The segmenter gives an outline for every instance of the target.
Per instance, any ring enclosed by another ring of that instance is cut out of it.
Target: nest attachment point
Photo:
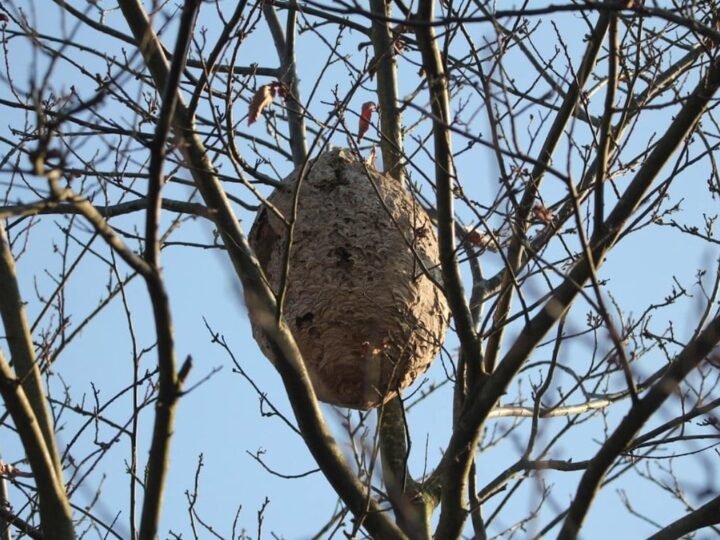
[[[284,315],[302,354],[318,399],[340,406],[361,409],[373,408],[387,401],[425,372],[439,351],[447,329],[449,310],[443,294],[430,276],[438,276],[437,240],[431,221],[424,210],[395,178],[383,175],[350,150],[332,149],[308,164],[300,186],[284,303]],[[250,233],[249,240],[274,292],[278,294],[285,261],[289,228],[277,214],[290,218],[300,167],[286,178],[282,186],[273,192],[257,216]],[[246,297],[254,336],[264,353],[272,359],[269,344],[262,328],[262,315],[253,309],[251,300]]]

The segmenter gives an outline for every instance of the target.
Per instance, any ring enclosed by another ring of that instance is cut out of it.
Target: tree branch
[[[430,95],[431,109],[433,116],[433,132],[437,211],[438,242],[444,289],[456,326],[456,330],[461,346],[461,353],[468,370],[469,380],[478,380],[477,374],[482,371],[482,353],[469,305],[466,298],[455,249],[454,222],[454,183],[455,177],[451,145],[449,101],[447,76],[442,62],[433,27],[422,23],[415,28]],[[466,516],[466,502],[464,498],[467,488],[467,470],[457,470],[442,479],[442,513],[436,533],[437,538],[455,538]],[[434,17],[434,0],[420,0],[414,21],[431,22]],[[447,521],[448,514],[454,516],[452,526]],[[454,524],[458,524],[458,530],[451,532],[455,528]],[[437,476],[434,478],[436,486],[439,480]]]
[[[62,476],[58,477],[52,455],[41,430],[41,425],[35,413],[22,383],[13,372],[0,349],[0,393],[16,428],[32,470],[38,493],[40,506],[40,520],[45,540],[71,540],[75,538],[72,514],[63,483]]]
[[[429,90],[433,120],[433,130],[435,173],[437,196],[437,219],[439,251],[445,293],[452,312],[463,351],[467,356],[469,362],[478,365],[482,361],[479,340],[475,331],[471,313],[465,294],[455,250],[453,184],[455,178],[449,129],[450,119],[447,79],[432,26],[418,25],[416,30]],[[425,0],[420,2],[415,19],[422,21],[432,21],[434,7],[432,0]]]
[[[371,27],[371,36],[374,54],[373,64],[377,81],[377,88],[381,133],[381,149],[384,172],[403,182],[402,158],[403,148],[400,111],[397,106],[398,87],[397,78],[397,63],[395,57],[395,45],[392,33],[388,22],[380,18],[373,17]],[[383,0],[370,0],[371,12],[376,15],[387,17],[391,15],[391,4]]]
[[[288,117],[289,139],[295,167],[302,165],[307,159],[306,133],[304,119],[304,111],[300,101],[300,96],[296,70],[295,46],[297,2],[293,0],[289,2],[286,30],[284,34],[274,7],[271,3],[263,3],[263,11],[270,30],[281,65],[279,70],[281,82],[289,89],[289,94],[286,100],[286,106]]]
[[[9,527],[13,526],[21,532],[34,540],[44,540],[44,536],[42,532],[17,516],[7,508],[1,505],[0,506],[0,527],[7,529],[0,532],[4,533],[1,540],[12,540],[12,535]]]
[[[168,77],[162,90],[162,103],[155,129],[155,133],[150,148],[150,161],[148,169],[148,186],[145,237],[145,258],[155,271],[159,271],[159,259],[158,226],[160,217],[161,201],[161,192],[165,179],[162,170],[165,162],[166,152],[166,146],[175,109],[181,75],[184,68],[192,35],[200,5],[200,0],[189,0],[184,3],[177,35],[175,49]]]
[[[64,202],[52,199],[38,201],[34,203],[0,206],[0,221],[13,217],[19,217],[48,214],[68,215],[84,213],[72,202]],[[107,219],[147,209],[148,201],[145,197],[134,200],[107,206],[94,206],[97,213]],[[212,220],[211,214],[204,205],[196,203],[162,198],[160,202],[161,208],[173,212],[192,215]]]
[[[165,159],[165,147],[176,109],[179,94],[178,89],[201,0],[186,0],[183,6],[173,57],[162,91],[163,99],[153,141],[150,148],[150,156],[145,237],[145,259],[153,271],[144,276],[151,301],[156,329],[158,354],[158,397],[155,410],[155,419],[147,466],[147,473],[139,533],[140,538],[153,538],[157,537],[167,473],[169,466],[171,437],[174,431],[174,417],[184,378],[176,371],[173,329],[168,296],[160,272],[158,231],[161,203],[161,191],[164,181],[162,170]],[[189,360],[186,365],[189,370]]]
[[[383,476],[396,519],[399,525],[409,538],[416,540],[432,538],[430,518],[433,510],[439,501],[431,497],[410,475],[407,464],[409,453],[409,438],[402,399],[398,396],[383,405],[378,411],[380,427],[380,444]]]
[[[24,304],[20,294],[14,261],[4,223],[0,219],[0,299],[0,312],[5,330],[5,334],[15,371],[38,424],[58,483],[63,484],[62,466],[56,444],[52,417],[46,400],[44,387],[37,363],[29,325],[26,317]]]
[[[683,537],[688,534],[699,529],[720,523],[720,495],[699,508],[689,513],[668,525],[656,533],[650,536],[647,540],[672,540]]]
[[[372,498],[369,503],[365,489],[348,465],[324,421],[300,353],[290,331],[283,320],[275,322],[277,309],[276,300],[242,230],[209,159],[181,97],[179,96],[173,125],[176,134],[184,140],[180,147],[199,190],[213,216],[232,262],[249,299],[248,308],[267,314],[268,325],[264,330],[270,343],[275,365],[282,378],[293,410],[308,447],[330,483],[371,535],[382,539],[404,538],[403,534]],[[142,52],[147,66],[157,86],[163,88],[167,75],[167,67],[159,40],[152,29],[142,6],[138,0],[125,0],[119,4]]]

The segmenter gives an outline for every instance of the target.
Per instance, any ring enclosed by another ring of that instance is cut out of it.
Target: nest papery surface
[[[301,181],[289,263],[283,312],[302,354],[318,398],[336,405],[360,409],[376,407],[391,398],[425,372],[439,351],[447,329],[449,309],[441,291],[429,276],[438,273],[437,242],[432,223],[424,210],[396,179],[381,174],[349,150],[334,149],[323,154],[309,164]],[[298,168],[268,198],[268,205],[260,211],[250,232],[249,240],[275,293],[279,292],[287,247],[289,227],[275,212],[290,220],[299,173]],[[266,356],[272,357],[260,317],[248,302],[255,337]]]

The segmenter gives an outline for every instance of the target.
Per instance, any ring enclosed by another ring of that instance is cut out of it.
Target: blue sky
[[[162,262],[173,314],[178,359],[192,354],[194,364],[188,384],[192,389],[180,402],[160,537],[169,537],[169,531],[190,538],[186,491],[192,491],[199,454],[204,455],[196,511],[223,537],[228,537],[239,505],[238,528],[256,538],[257,513],[266,498],[264,537],[309,538],[335,509],[337,498],[319,472],[293,481],[281,479],[266,472],[250,455],[260,451],[265,464],[284,474],[296,475],[316,468],[302,439],[275,417],[262,416],[256,391],[234,370],[227,354],[210,339],[204,320],[223,337],[248,375],[284,414],[292,416],[279,376],[258,349],[252,337],[238,281],[222,250],[172,245],[163,250]],[[671,320],[680,338],[689,336],[698,307],[698,291],[691,289],[697,269],[713,269],[719,250],[667,228],[651,227],[627,238],[610,255],[600,274],[609,281],[607,288],[628,313],[638,313],[670,292],[674,277],[697,295],[657,314],[653,322],[660,330]],[[132,382],[132,349],[122,301],[118,298],[66,349],[53,369],[70,389],[73,402],[93,403],[93,383],[102,402]],[[683,509],[638,475],[629,475],[601,492],[583,530],[582,539],[604,538],[607,527],[631,537],[644,537],[656,529],[625,511],[619,492],[623,489],[636,507],[664,523],[679,516]],[[34,290],[46,295],[54,286],[51,276],[62,263],[53,248],[62,238],[59,228],[68,222],[62,216],[47,216],[33,229],[27,251],[17,264],[31,322],[41,309]],[[416,477],[438,461],[451,429],[450,389],[447,385],[409,413],[413,444],[409,467]],[[90,471],[76,501],[82,505],[102,485],[102,496],[94,508],[108,521],[126,522],[129,478],[126,472],[128,441],[123,437],[96,466],[81,465]],[[85,258],[67,282],[64,299],[71,314],[70,329],[97,305],[110,278],[107,266],[94,256]],[[487,203],[497,189],[497,170],[491,151],[478,147],[458,158],[458,175],[467,195]],[[579,427],[550,454],[559,459],[588,459],[597,448],[605,427],[612,429],[628,409],[625,403]],[[685,171],[670,193],[671,202],[682,198],[683,221],[701,226],[702,212],[713,212],[716,202],[707,197],[703,163]],[[524,425],[479,456],[480,487],[517,459],[528,434]],[[325,65],[327,49],[315,33],[307,32],[298,37],[298,65],[302,96],[307,96]],[[125,290],[139,349],[150,347],[154,340],[150,306],[143,283],[137,278]],[[329,114],[335,88],[341,98],[351,85],[346,68],[338,62],[328,69],[308,107],[317,119]],[[7,51],[17,86],[27,91],[29,75],[42,75],[47,58],[35,65],[24,40],[10,39]],[[537,503],[539,480],[529,480],[493,523],[490,531],[496,534]],[[553,493],[541,511],[540,527],[568,503],[580,473],[547,475]],[[240,63],[273,66],[278,64],[263,22],[241,47]],[[91,97],[94,89],[67,63],[53,70],[50,85],[58,93],[75,84],[83,97]],[[200,219],[184,223],[171,240],[213,244],[213,227]],[[71,17],[63,21],[55,4],[34,15],[39,29],[56,35],[75,24]],[[109,55],[132,49],[82,27],[75,39],[99,47]],[[637,131],[637,149],[663,131],[669,119],[667,112],[658,112]],[[82,456],[93,450],[95,440],[108,441],[117,434],[115,429],[86,430],[72,453]],[[409,95],[419,83],[414,52],[400,66],[400,95]],[[575,14],[556,18],[564,41],[577,44],[586,30]],[[35,120],[3,106],[0,136],[14,138],[9,129]],[[66,410],[58,421],[61,448],[84,420]],[[504,404],[529,393],[529,382],[540,383],[541,370],[529,368],[521,387],[513,386]],[[138,457],[144,463],[152,420],[152,406],[140,414],[141,442]],[[346,30],[340,47],[359,65],[363,60],[356,46],[365,38]],[[200,21],[211,43],[219,29],[213,6],[206,4]],[[711,471],[706,462],[686,460],[676,474],[689,479]],[[103,412],[118,421],[128,420],[131,403],[127,394]],[[7,462],[23,458],[15,440],[3,435],[0,451]],[[102,111],[123,125],[133,120],[129,110],[107,102]],[[363,101],[374,100],[374,83],[366,83],[351,100],[351,109],[358,112]],[[138,213],[111,222],[124,231],[142,230],[142,216]],[[291,172],[292,164],[281,159],[263,167],[264,172],[280,178]],[[341,435],[345,411],[322,407],[335,432]],[[542,194],[553,202],[564,194],[562,182],[549,178]],[[546,30],[537,35],[536,46],[551,52],[558,38]],[[512,54],[506,67],[514,77],[533,76]],[[582,329],[587,305],[578,304],[567,328]],[[268,139],[265,123],[261,120],[249,128],[240,126],[245,134]],[[78,241],[69,242],[69,253],[78,254],[91,234],[78,229]],[[118,11],[108,11],[105,22],[129,34]],[[651,373],[664,359],[657,352],[636,369]],[[442,362],[436,362],[423,380],[438,381],[444,378]],[[544,420],[545,440],[563,425],[564,419]],[[489,25],[476,25],[470,31],[478,41],[493,34]],[[489,274],[502,263],[496,255],[485,254],[482,262]],[[190,187],[173,185],[165,193],[176,198],[189,197]],[[155,367],[154,350],[141,356],[141,372]],[[589,355],[589,343],[568,347],[567,355]],[[147,154],[137,149],[131,169],[146,167]],[[543,347],[533,356],[532,362],[548,361],[551,347]],[[248,231],[254,215],[238,209],[244,231]],[[490,420],[487,431],[506,428],[512,420]],[[233,113],[238,120],[246,113],[246,103],[236,101]],[[564,171],[567,145],[557,150],[557,164]],[[479,114],[473,129],[488,134],[484,116]],[[251,164],[256,157],[244,139],[240,147]],[[87,157],[96,142],[86,141],[77,150]],[[491,499],[484,512],[489,517],[503,493]],[[589,143],[589,134],[575,125],[580,143]],[[576,64],[583,50],[579,45],[568,50]],[[27,176],[29,184],[42,191],[44,180]],[[100,72],[105,68],[89,55],[82,58]],[[455,354],[458,341],[451,335],[445,349]],[[106,258],[109,250],[97,239],[93,247]],[[421,108],[428,104],[424,89],[414,101]],[[510,326],[505,343],[511,343],[520,326]],[[4,190],[11,178],[5,165],[0,185]],[[59,378],[50,386],[57,397],[63,395]],[[249,201],[249,195],[234,185],[227,189]],[[139,97],[134,81],[127,81],[128,94]],[[26,203],[34,199],[28,190],[16,190]],[[430,172],[430,162],[421,155],[417,165]],[[109,154],[97,169],[108,170],[113,160]],[[600,352],[608,349],[606,336],[600,331]],[[169,48],[173,42],[172,24],[164,39]],[[167,228],[175,216],[165,212],[162,223]],[[234,6],[221,1],[218,8],[227,14]],[[336,135],[331,142],[345,147],[344,135]],[[552,391],[558,393],[568,380],[560,378]],[[553,245],[546,255],[557,257],[562,249]],[[460,217],[471,221],[472,215],[460,205]],[[717,479],[709,477],[706,482],[717,491]],[[427,125],[408,135],[427,134]],[[356,118],[348,113],[348,124],[354,129]],[[516,539],[536,531],[517,531]],[[617,179],[620,187],[633,176]],[[593,105],[603,103],[601,90]],[[407,124],[418,114],[408,111]],[[456,149],[466,142],[458,135]],[[428,185],[421,185],[424,194],[431,194]],[[258,77],[257,86],[271,81]],[[656,421],[667,419],[668,408]],[[220,170],[230,174],[227,162]],[[121,277],[128,269],[120,264]]]

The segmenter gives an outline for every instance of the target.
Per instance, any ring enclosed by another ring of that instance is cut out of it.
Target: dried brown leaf
[[[543,223],[547,224],[551,224],[554,220],[553,211],[540,204],[536,204],[532,209],[533,215],[535,219]]]
[[[377,107],[374,102],[367,102],[363,104],[359,120],[359,126],[358,131],[357,140],[359,143],[369,128],[372,115],[372,113],[376,111]]]
[[[477,247],[486,248],[490,246],[494,246],[494,244],[492,236],[474,229],[472,230],[466,235],[465,240],[469,243]]]
[[[262,85],[256,92],[249,104],[247,125],[253,124],[257,120],[264,109],[271,104],[276,93],[275,83]]]

